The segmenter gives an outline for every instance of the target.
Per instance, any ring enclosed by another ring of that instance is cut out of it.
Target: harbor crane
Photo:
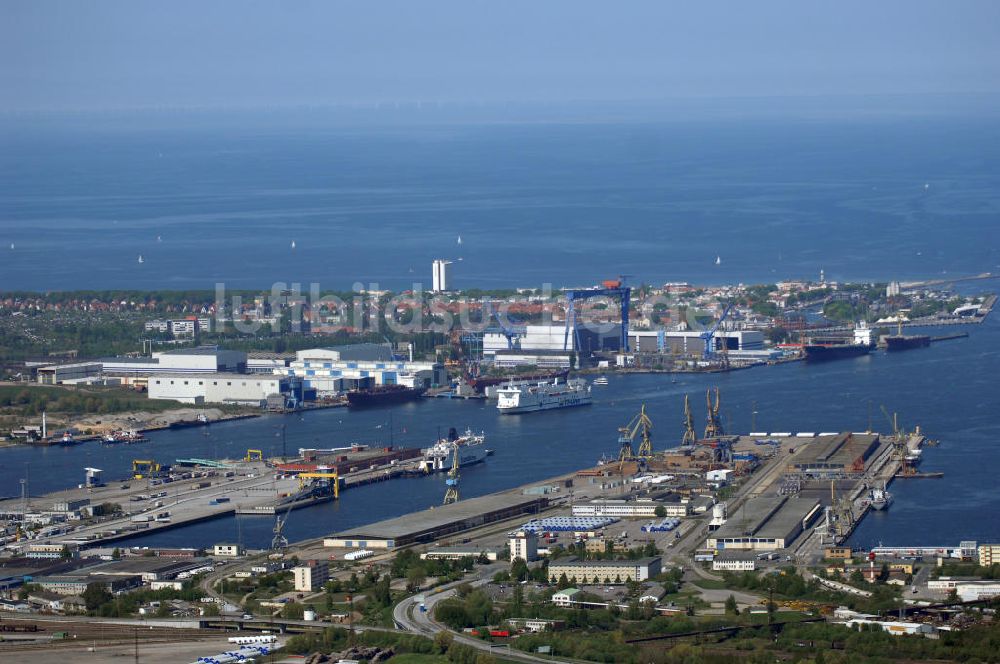
[[[284,527],[293,505],[293,501],[290,500],[287,508],[283,514],[277,515],[273,529],[273,537],[271,547],[272,551],[279,551],[283,552],[289,545],[288,539],[284,534]]]
[[[653,455],[651,436],[653,425],[645,410],[645,404],[643,404],[639,413],[626,425],[619,428],[620,457],[622,461],[632,459],[632,444],[636,437],[640,435],[640,442],[636,456],[641,459],[650,459]],[[628,459],[624,458],[627,453]]]
[[[682,440],[682,446],[692,446],[696,444],[697,440],[697,434],[695,430],[693,416],[688,395],[685,395],[684,404],[684,421],[685,431]]]
[[[915,473],[915,469],[907,458],[908,452],[908,448],[906,442],[906,433],[898,426],[898,417],[896,413],[890,414],[884,405],[879,406],[893,430],[893,455],[900,465],[900,472],[904,475],[910,475]]]
[[[706,421],[706,427],[704,433],[704,438],[717,438],[725,435],[720,416],[720,392],[718,387],[714,388],[715,396],[714,406],[712,400],[712,389],[706,391],[707,412]]]
[[[732,307],[732,304],[727,304],[721,316],[711,329],[701,333],[699,337],[704,341],[703,359],[709,359],[714,355],[713,341],[715,334],[726,319]]]
[[[444,497],[443,504],[446,505],[458,502],[459,498],[459,481],[460,477],[459,468],[459,447],[457,443],[454,444],[452,466],[447,475],[446,484],[446,492]]]
[[[620,352],[628,352],[629,307],[630,307],[631,288],[625,284],[626,280],[630,275],[621,275],[615,280],[607,280],[602,283],[601,287],[585,289],[569,289],[564,292],[567,299],[567,308],[563,350],[579,350],[581,345],[576,322],[576,301],[599,297],[609,297],[618,299],[620,303],[621,315],[620,340]],[[570,344],[570,334],[571,330],[573,336],[572,348]]]
[[[325,481],[332,484],[334,498],[339,500],[339,488],[340,482],[339,473],[335,471],[317,471],[313,472],[302,472],[297,475],[299,482],[299,489],[301,490],[309,480],[318,480]]]
[[[524,333],[524,328],[509,327],[505,325],[497,309],[496,302],[491,300],[486,303],[486,315],[483,322],[487,322],[491,318],[495,318],[500,333],[507,339],[508,349],[512,350],[520,347],[520,340]]]

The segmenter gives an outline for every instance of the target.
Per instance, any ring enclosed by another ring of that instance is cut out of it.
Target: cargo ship
[[[931,339],[929,335],[889,335],[884,337],[887,351],[898,351],[916,348],[926,347],[930,345]]]
[[[804,358],[808,362],[818,362],[859,357],[869,354],[876,347],[872,342],[872,331],[863,321],[855,328],[853,341],[847,341],[823,343],[811,342],[803,345]]]
[[[551,383],[539,383],[532,385],[511,385],[497,389],[498,401],[497,407],[501,414],[512,414],[586,405],[591,404],[591,388],[584,379],[572,379],[562,384],[557,380]]]
[[[423,458],[418,465],[422,472],[435,472],[447,470],[452,466],[454,452],[457,445],[460,466],[472,465],[483,461],[493,453],[485,447],[485,435],[481,431],[478,435],[468,429],[459,437],[455,428],[450,428],[448,437],[439,440],[431,447],[422,449]]]
[[[371,406],[400,403],[417,399],[425,392],[425,388],[412,388],[401,385],[382,385],[367,389],[348,392],[347,397],[349,405],[354,407]]]
[[[870,493],[869,498],[870,504],[873,509],[881,511],[888,508],[892,504],[893,500],[892,495],[884,488],[873,488]]]

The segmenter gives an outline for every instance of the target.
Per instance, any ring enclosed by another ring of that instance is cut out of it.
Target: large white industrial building
[[[241,351],[223,350],[215,346],[202,346],[194,348],[185,348],[166,351],[153,352],[151,357],[118,357],[102,359],[103,373],[107,375],[124,376],[149,375],[172,373],[204,373],[227,372],[241,373],[246,371],[247,359],[246,353]]]
[[[290,379],[285,376],[272,375],[221,373],[206,375],[196,375],[184,373],[155,375],[148,379],[148,397],[158,399],[166,399],[195,404],[220,403],[261,406],[265,404],[268,396],[288,393],[290,388]]]
[[[619,344],[620,334],[620,325],[610,323],[589,327],[579,326],[576,336],[570,329],[568,336],[564,324],[552,325],[531,325],[516,327],[514,335],[510,342],[505,334],[497,330],[487,330],[483,336],[483,354],[490,357],[500,351],[512,350],[509,346],[514,345],[514,350],[527,351],[563,351],[564,347],[569,351],[588,352],[609,349],[616,349]],[[579,338],[580,347],[575,349],[576,338]]]
[[[700,331],[682,331],[659,329],[661,330],[630,330],[628,334],[630,350],[634,352],[694,354],[703,353],[704,345]],[[760,330],[717,330],[713,338],[714,350],[762,350],[764,346],[764,336]]]
[[[447,382],[447,374],[442,365],[432,362],[394,360],[390,346],[379,344],[354,344],[331,348],[321,348],[298,351],[295,360],[289,363],[288,368],[274,370],[292,377],[302,378],[305,388],[315,389],[318,394],[328,394],[378,385],[397,384],[409,387],[433,387]]]
[[[56,364],[39,367],[36,374],[38,383],[50,385],[63,384],[71,384],[81,382],[86,382],[101,375],[102,371],[102,362],[77,362],[66,364]]]

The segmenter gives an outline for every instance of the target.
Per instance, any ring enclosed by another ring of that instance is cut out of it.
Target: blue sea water
[[[819,121],[784,118],[623,122],[441,124],[374,126],[213,125],[178,128],[124,124],[20,126],[3,131],[0,156],[0,288],[37,290],[79,288],[212,288],[217,281],[236,288],[268,288],[276,281],[320,284],[323,289],[348,289],[357,282],[398,289],[428,282],[433,258],[452,258],[455,288],[587,284],[626,272],[637,282],[762,282],[791,278],[866,279],[908,278],[999,270],[1000,255],[1000,120],[991,117],[898,116]]]
[[[453,258],[456,288],[584,284],[626,272],[636,281],[757,282],[816,276],[822,268],[828,279],[901,279],[997,271],[1000,263],[1000,121],[988,118],[895,116],[831,120],[525,123],[294,128],[286,125],[171,128],[31,126],[3,133],[0,159],[0,289],[155,288],[269,287],[273,281],[318,282],[324,288],[349,288],[358,281],[397,289],[428,280],[431,259]],[[870,422],[885,431],[879,405],[898,412],[905,427],[918,425],[943,444],[925,451],[925,469],[945,471],[945,479],[897,481],[892,509],[868,517],[853,539],[858,544],[955,544],[961,539],[1000,541],[998,512],[1000,327],[993,317],[965,338],[903,353],[809,366],[802,364],[669,381],[657,376],[613,377],[592,407],[507,418],[476,402],[433,400],[392,409],[397,444],[425,445],[450,426],[484,429],[497,456],[462,473],[463,495],[480,495],[574,470],[615,451],[616,430],[645,402],[655,422],[658,449],[677,443],[684,393],[699,407],[705,388],[719,384],[730,429],[748,431],[752,404],[757,403],[757,428],[775,430],[864,430]],[[207,436],[197,430],[156,433],[140,452],[166,462],[185,456],[241,456],[247,447],[278,451],[277,425],[286,422],[289,448],[387,441],[388,410],[330,411],[212,425]],[[341,501],[296,511],[288,521],[290,538],[316,537],[440,502],[442,478],[423,478],[345,491]],[[0,484],[5,495],[17,494],[18,480],[30,472],[32,495],[77,484],[86,466],[103,467],[111,477],[124,475],[140,448],[85,445],[69,448],[0,450]],[[236,519],[224,519],[139,538],[139,544],[201,545],[237,537]],[[241,519],[242,540],[257,547],[270,542],[271,519]]]

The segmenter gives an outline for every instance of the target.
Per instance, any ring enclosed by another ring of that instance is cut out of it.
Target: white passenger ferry
[[[498,408],[501,414],[512,414],[586,405],[591,404],[591,388],[584,379],[571,379],[564,383],[558,381],[524,385],[508,385],[497,390]]]

